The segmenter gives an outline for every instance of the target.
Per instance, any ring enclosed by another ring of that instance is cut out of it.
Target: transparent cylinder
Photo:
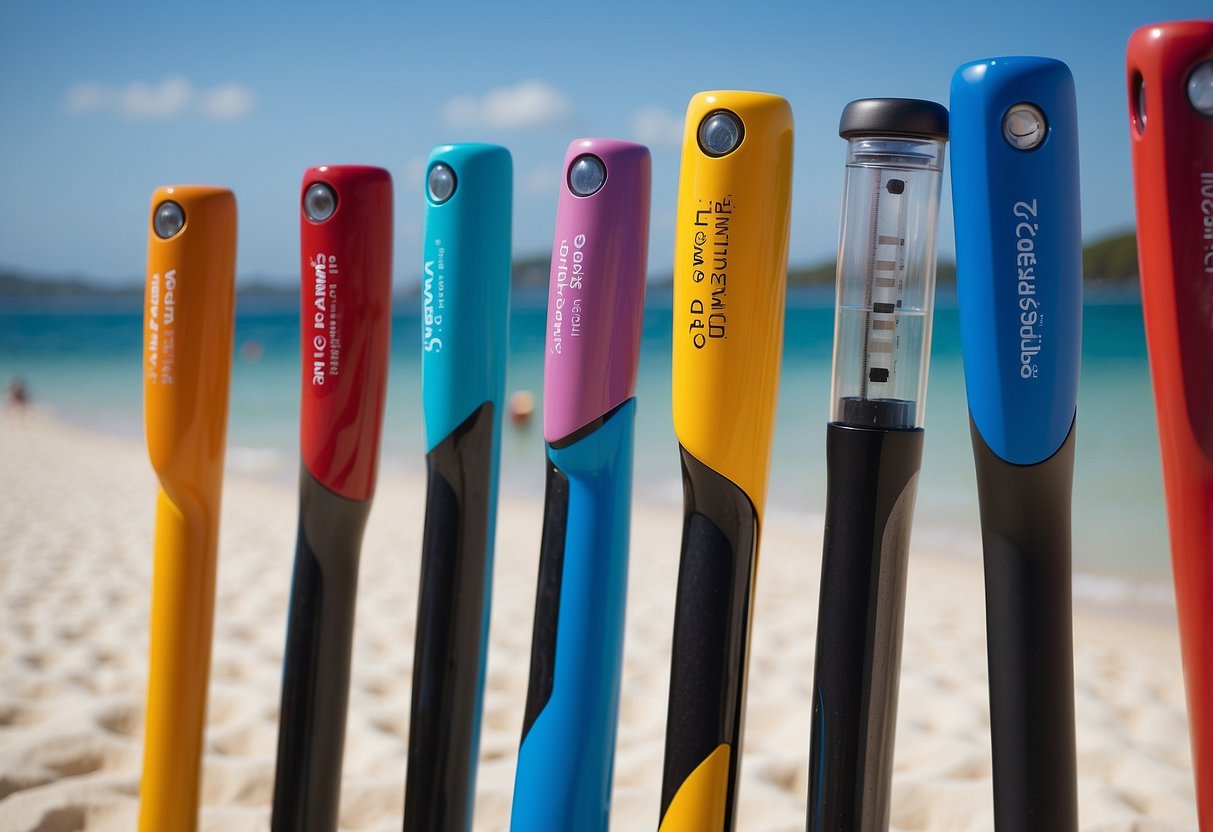
[[[863,136],[849,139],[838,259],[832,393],[832,421],[845,425],[892,429],[918,428],[923,424],[936,272],[936,230],[945,142],[924,138]]]

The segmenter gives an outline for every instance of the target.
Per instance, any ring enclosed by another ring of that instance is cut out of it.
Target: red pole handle
[[[303,462],[318,481],[343,498],[365,501],[373,495],[384,406],[390,342],[392,230],[392,186],[389,174],[381,168],[358,166],[321,166],[306,170],[301,187],[301,307],[302,397],[301,444]],[[318,184],[328,188],[309,203],[309,190]]]
[[[1184,21],[1144,27],[1135,32],[1128,43],[1127,62],[1131,144],[1134,165],[1139,255],[1144,315],[1157,412],[1190,723],[1200,828],[1213,831],[1213,110],[1203,112],[1213,87],[1213,21]]]

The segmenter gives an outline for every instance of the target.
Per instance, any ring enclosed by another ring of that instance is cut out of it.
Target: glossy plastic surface
[[[1073,832],[1078,829],[1070,597],[1072,443],[1079,375],[1082,310],[1082,269],[1077,120],[1073,77],[1065,64],[1049,58],[1013,57],[977,61],[959,67],[952,79],[953,192],[964,365],[979,487],[985,572],[995,822],[999,829],[1033,828],[1045,832]]]
[[[813,832],[888,830],[889,824],[909,542],[924,440],[923,430],[883,430],[831,424],[827,427],[826,455],[828,483],[812,703],[807,830]]]
[[[660,827],[661,832],[695,832],[699,830],[732,829],[735,823],[735,809],[731,808],[736,788],[729,785],[739,770],[739,756],[732,744],[722,743],[712,750],[681,784],[662,815]]]
[[[427,162],[427,173],[440,165],[449,169],[456,186],[450,195],[435,201],[427,174],[422,289],[422,394],[430,474],[415,657],[409,752],[410,762],[405,799],[405,830],[471,829],[490,615],[502,414],[504,406],[511,266],[512,159],[504,147],[486,144],[453,144],[434,147]]]
[[[666,727],[661,832],[728,830],[734,824],[749,635],[748,603],[752,590],[769,467],[782,349],[792,166],[793,127],[790,106],[779,96],[753,92],[719,91],[696,94],[689,104],[685,122],[675,240],[673,333],[673,421],[684,455],[740,491],[750,511],[731,511],[705,525],[690,501],[694,490],[684,469],[684,526],[673,652],[670,708],[698,693],[681,689],[679,680],[700,678],[709,660],[700,643],[723,640],[702,635],[715,624],[695,614],[742,587],[746,595],[739,631],[724,639],[730,646],[724,680],[698,719],[682,718]],[[727,155],[709,155],[700,145],[700,125],[718,111],[728,111],[742,123],[740,143]],[[727,549],[740,561],[740,571],[713,572],[704,581],[690,579],[712,554]],[[721,737],[720,712],[740,708]],[[685,751],[698,748],[704,758],[692,760]]]
[[[1075,832],[1079,831],[1073,646],[1071,510],[1075,439],[1074,428],[1056,454],[1035,466],[1014,465],[995,455],[974,428],[972,432],[982,532],[989,677],[994,815],[996,829],[1031,829],[1040,832]]]
[[[518,761],[511,828],[516,830],[607,829],[620,679],[630,519],[635,382],[643,313],[651,162],[645,146],[613,140],[585,139],[571,142],[566,155],[558,205],[549,294],[544,375],[544,431],[550,464],[524,735]],[[605,181],[587,197],[572,193],[569,174],[579,156],[593,155],[605,170]]]
[[[544,372],[543,420],[545,441],[556,444],[587,427],[634,395],[646,278],[651,169],[650,153],[644,145],[608,139],[579,139],[568,145],[560,189],[550,277]],[[601,188],[590,196],[577,196],[570,190],[567,173],[574,160],[588,153],[599,158],[606,167],[606,179]]]
[[[674,622],[662,784],[660,829],[664,830],[733,829],[738,811],[737,787],[741,761],[752,604],[759,525],[752,503],[739,487],[680,448],[684,497],[684,520]]]
[[[673,336],[673,418],[677,437],[686,451],[742,488],[761,517],[764,507],[782,352],[792,167],[793,123],[789,103],[777,96],[754,92],[720,91],[696,94],[688,105],[682,154],[675,240]],[[703,117],[721,108],[735,113],[745,125],[741,145],[727,156],[709,157],[699,147],[697,133]]]
[[[361,542],[371,507],[370,500],[347,500],[317,481],[305,466],[300,473],[299,519],[289,606],[271,823],[272,832],[320,832],[338,828],[341,780]]]
[[[301,324],[302,388],[301,449],[304,463],[319,482],[345,499],[366,500],[373,495],[386,388],[391,317],[392,187],[390,175],[381,168],[358,166],[321,166],[306,170],[301,187],[301,197],[313,183],[325,183],[337,193],[335,213],[321,223],[311,221],[300,208],[301,240]]]
[[[413,666],[413,683],[409,730],[404,832],[435,830],[470,830],[472,826],[491,606],[493,537],[496,502],[496,463],[500,414],[488,401],[427,454],[428,480]]]
[[[229,190],[202,186],[177,186],[157,189],[151,201],[144,327],[144,386],[146,430],[150,460],[161,483],[157,501],[150,635],[150,662],[139,830],[195,830],[211,646],[218,528],[232,350],[236,236],[236,201]],[[171,239],[161,239],[151,227],[151,217],[164,199],[177,202],[185,212],[185,226]]]
[[[422,290],[422,395],[425,418],[427,452],[431,451],[487,401],[493,403],[496,416],[495,435],[499,435],[505,384],[510,285],[512,181],[512,160],[506,148],[487,144],[453,144],[434,147],[427,162],[427,171],[443,163],[455,173],[457,185],[449,199],[438,204],[426,195]]]
[[[301,307],[302,387],[300,520],[289,608],[272,821],[274,831],[335,828],[337,822],[361,536],[374,489],[387,374],[390,329],[392,201],[391,178],[384,169],[360,166],[321,166],[305,171],[300,194],[320,182],[335,193],[335,211],[321,222],[310,219],[301,198]]]
[[[1197,792],[1200,828],[1213,828],[1213,391],[1207,382],[1213,367],[1213,120],[1198,115],[1189,104],[1186,86],[1194,67],[1213,59],[1213,20],[1163,23],[1138,29],[1129,40],[1127,59],[1131,146],[1134,165],[1142,298],[1159,430]],[[1145,84],[1146,119],[1143,126],[1138,107],[1139,80]]]
[[[1033,57],[1006,57],[963,64],[953,76],[951,90],[952,179],[965,379],[971,416],[981,436],[996,455],[1017,465],[1035,464],[1051,457],[1066,439],[1074,420],[1078,387],[1082,305],[1082,272],[1077,123],[1074,84],[1069,68],[1058,60]],[[1029,151],[1013,148],[1003,136],[1003,116],[1013,104],[1032,103],[1046,115],[1047,134],[1042,144]]]
[[[550,664],[550,688],[540,710],[527,728],[519,751],[510,828],[515,832],[550,832],[554,830],[605,832],[608,827],[621,672],[627,580],[635,402],[633,398],[611,413],[599,427],[564,448],[548,448],[548,459],[567,479],[567,509],[558,595],[540,593],[537,604],[553,598],[558,604],[553,660]],[[532,656],[532,686],[538,680]]]

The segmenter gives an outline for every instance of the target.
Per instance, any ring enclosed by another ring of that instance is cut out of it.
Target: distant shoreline
[[[107,297],[117,299],[143,297],[143,284],[136,280],[110,285],[86,277],[37,275],[16,269],[0,267],[0,298],[90,298]],[[1138,260],[1135,234],[1131,231],[1099,239],[1083,247],[1084,282],[1087,289],[1107,290],[1123,294],[1138,287]],[[546,291],[550,264],[549,255],[541,254],[517,259],[512,263],[512,285],[515,296],[528,297],[532,292],[542,297]],[[246,276],[238,282],[237,293],[240,298],[292,298],[298,295],[297,282],[287,277]],[[825,261],[815,265],[790,267],[788,273],[789,289],[817,288],[833,286],[837,267],[834,261]],[[942,288],[953,287],[956,281],[956,264],[943,259],[937,265],[937,283]],[[669,294],[673,276],[667,273],[649,276],[649,289],[652,294]],[[396,297],[409,299],[420,295],[419,277],[414,276],[396,287]]]

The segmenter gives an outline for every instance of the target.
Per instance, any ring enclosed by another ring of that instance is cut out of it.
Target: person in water
[[[23,378],[19,377],[14,377],[10,382],[7,390],[6,403],[7,407],[16,411],[24,411],[29,407],[30,399],[28,388]]]

